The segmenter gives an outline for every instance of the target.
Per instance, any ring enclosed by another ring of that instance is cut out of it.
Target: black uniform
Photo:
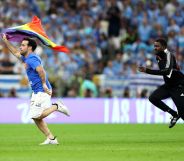
[[[171,109],[163,102],[161,100],[171,97],[175,104],[178,110],[178,114],[183,120],[184,118],[184,76],[181,72],[176,62],[175,56],[172,54],[166,49],[164,51],[156,54],[156,59],[158,63],[159,69],[160,70],[154,70],[146,68],[146,73],[154,75],[162,75],[164,79],[165,83],[165,84],[161,86],[153,92],[149,98],[150,102],[152,103],[159,108],[170,113],[171,115],[175,116],[177,113]]]

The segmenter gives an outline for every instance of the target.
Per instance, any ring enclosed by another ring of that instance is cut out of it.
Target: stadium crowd
[[[54,96],[73,97],[113,97],[113,93],[112,89],[108,87],[104,89],[101,88],[96,75],[103,75],[107,77],[113,77],[133,75],[138,74],[137,70],[137,66],[146,63],[147,66],[157,67],[153,53],[153,48],[152,44],[155,38],[160,37],[167,37],[169,49],[176,54],[177,59],[181,69],[184,73],[184,0],[165,0],[159,1],[153,0],[149,1],[143,0],[36,0],[20,0],[16,1],[6,0],[7,1],[0,0],[0,33],[4,28],[21,25],[29,22],[34,15],[40,17],[45,30],[50,39],[57,44],[61,44],[65,45],[70,49],[71,53],[67,55],[61,52],[57,53],[48,48],[39,45],[36,51],[41,56],[47,71],[54,90]],[[25,70],[21,66],[0,41],[0,74],[25,74]],[[129,97],[129,92],[127,87],[126,89],[122,96]],[[145,89],[143,91],[143,96],[145,96]]]

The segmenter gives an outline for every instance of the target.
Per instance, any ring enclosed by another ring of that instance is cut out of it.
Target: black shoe
[[[170,128],[174,127],[180,117],[181,116],[173,116],[171,119],[169,126],[169,128]]]

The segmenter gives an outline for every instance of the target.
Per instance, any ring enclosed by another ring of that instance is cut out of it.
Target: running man
[[[19,50],[10,43],[7,39],[6,35],[4,34],[3,33],[2,39],[7,46],[11,53],[15,56],[21,61],[22,61],[26,69],[27,77],[28,75],[29,82],[33,91],[31,99],[31,102],[29,114],[30,118],[32,118],[39,129],[46,137],[46,140],[42,143],[39,145],[54,144],[59,144],[56,137],[55,137],[49,129],[46,122],[43,119],[55,111],[58,111],[68,116],[69,116],[69,112],[67,108],[61,101],[57,101],[57,102],[51,105],[51,101],[52,89],[47,77],[46,73],[42,65],[41,58],[37,55],[34,52],[37,46],[36,41],[30,38],[24,38],[21,43]]]
[[[167,112],[172,115],[171,122],[170,120],[169,128],[172,128],[176,123],[180,117],[184,120],[184,76],[181,72],[176,62],[176,58],[175,57],[167,48],[167,43],[165,39],[159,38],[154,43],[154,49],[159,68],[159,70],[155,70],[143,67],[139,67],[138,70],[145,73],[155,75],[162,75],[164,79],[165,83],[165,84],[159,87],[153,92],[149,98],[149,101],[154,105],[164,111]],[[167,98],[171,98],[174,102],[177,108],[178,112],[178,113],[165,104],[162,100]]]

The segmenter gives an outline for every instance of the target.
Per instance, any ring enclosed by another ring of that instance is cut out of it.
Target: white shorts
[[[48,108],[51,107],[51,96],[46,93],[42,92],[38,92],[37,94],[32,93],[31,102],[29,114],[30,119],[31,118],[36,118],[40,117],[43,111]]]

